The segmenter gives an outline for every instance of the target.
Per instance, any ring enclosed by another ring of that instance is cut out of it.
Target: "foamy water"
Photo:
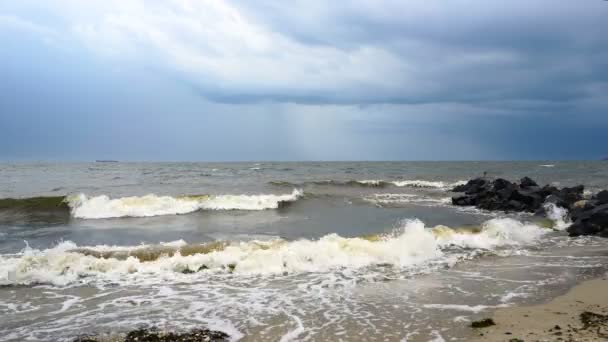
[[[68,202],[73,216],[77,218],[92,219],[127,217],[143,217],[185,214],[200,210],[259,210],[276,209],[283,203],[295,201],[303,195],[302,191],[295,188],[291,194],[277,195],[222,195],[182,196],[178,197],[153,195],[135,196],[112,199],[105,195],[90,197],[84,194],[77,195],[68,197]]]
[[[309,272],[326,272],[342,269],[358,269],[380,265],[388,265],[398,268],[424,264],[429,261],[442,261],[450,264],[455,258],[444,250],[454,246],[470,249],[481,249],[492,250],[499,247],[531,244],[549,231],[545,228],[507,218],[490,220],[484,223],[477,232],[469,230],[455,230],[445,226],[426,228],[423,222],[416,220],[405,221],[402,227],[391,234],[362,238],[345,238],[333,233],[316,240],[303,239],[295,241],[274,240],[226,243],[219,248],[213,248],[206,252],[182,255],[179,250],[185,246],[183,241],[164,246],[174,247],[176,251],[170,256],[160,255],[152,261],[139,260],[136,253],[121,260],[112,257],[104,258],[79,253],[77,249],[102,252],[110,250],[142,250],[143,246],[113,248],[108,246],[78,246],[70,242],[64,242],[50,249],[40,250],[28,248],[13,256],[0,256],[0,284],[44,284],[63,285],[101,281],[136,281],[139,276],[157,281],[172,277],[172,273],[230,273],[236,275],[276,275]]]

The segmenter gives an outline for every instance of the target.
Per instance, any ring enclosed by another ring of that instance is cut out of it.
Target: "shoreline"
[[[565,294],[554,298],[548,302],[541,304],[528,306],[522,305],[498,309],[491,316],[494,324],[484,328],[471,328],[471,341],[508,341],[512,342],[525,341],[591,341],[608,340],[608,291],[608,273],[597,278],[579,283],[572,288]]]

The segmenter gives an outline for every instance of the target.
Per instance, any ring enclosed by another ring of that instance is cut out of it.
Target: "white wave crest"
[[[282,203],[295,201],[303,195],[302,191],[295,188],[291,194],[277,195],[232,195],[202,196],[183,196],[179,197],[151,195],[127,197],[112,199],[105,195],[89,197],[84,194],[69,197],[68,201],[72,216],[78,218],[93,219],[127,217],[145,217],[184,214],[200,210],[257,210],[276,209]]]
[[[277,240],[263,241],[234,242],[217,249],[199,253],[181,255],[179,251],[171,255],[162,255],[152,261],[142,261],[132,255],[122,259],[112,257],[102,258],[73,251],[77,246],[70,242],[64,242],[53,248],[42,250],[27,248],[17,255],[0,255],[0,284],[23,284],[42,283],[58,285],[109,281],[130,283],[134,281],[140,282],[148,280],[152,282],[191,279],[186,277],[202,277],[210,273],[231,273],[235,276],[244,275],[262,275],[304,272],[323,272],[339,269],[358,269],[380,265],[391,265],[395,267],[406,267],[423,264],[433,261],[441,261],[450,264],[456,262],[455,254],[447,250],[456,246],[472,249],[491,249],[503,246],[514,246],[531,244],[549,230],[530,224],[522,223],[512,219],[504,218],[487,221],[479,230],[456,230],[443,226],[428,228],[419,220],[404,221],[402,227],[393,234],[362,238],[345,238],[333,233],[316,240],[305,239],[294,241]],[[82,248],[107,251],[112,248],[104,246]],[[199,271],[195,274],[181,274]]]
[[[405,180],[401,181],[394,181],[390,183],[398,187],[407,187],[430,188],[450,188],[459,185],[466,184],[466,181],[459,181],[451,183],[449,182],[437,181],[415,180]]]
[[[363,185],[376,186],[380,186],[385,183],[384,181],[380,180],[359,180],[355,182]]]

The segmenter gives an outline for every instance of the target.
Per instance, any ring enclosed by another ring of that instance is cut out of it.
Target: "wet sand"
[[[495,312],[492,318],[496,325],[484,328],[472,328],[476,337],[474,341],[601,341],[608,341],[608,274],[600,278],[584,282],[576,286],[564,295],[556,298],[546,304],[505,308]]]

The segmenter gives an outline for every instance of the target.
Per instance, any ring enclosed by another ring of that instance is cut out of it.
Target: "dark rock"
[[[592,199],[584,200],[584,186],[581,185],[559,189],[550,185],[539,187],[537,183],[528,177],[523,177],[519,185],[501,178],[490,181],[484,178],[478,178],[470,180],[466,184],[455,187],[453,192],[462,192],[466,194],[452,197],[452,204],[459,206],[474,206],[478,208],[493,211],[498,210],[503,211],[530,212],[539,215],[547,215],[543,204],[549,203],[569,210],[570,218],[574,223],[569,227],[568,231],[571,236],[588,235],[596,235],[608,237],[608,191],[604,190],[595,195]]]
[[[516,189],[510,187],[506,187],[497,191],[496,193],[498,197],[504,200],[508,200]]]
[[[594,208],[598,206],[597,201],[593,200],[582,200],[574,203],[570,208],[570,217],[573,222],[583,219],[588,219],[591,215]]]
[[[488,183],[488,181],[482,178],[474,178],[476,179],[469,180],[466,184],[457,186],[452,189],[453,192],[463,192],[467,193],[474,192],[483,187]]]
[[[526,210],[525,209],[525,205],[522,203],[515,200],[509,200],[511,201],[507,202],[507,207],[508,207],[510,211],[514,211],[518,212]]]
[[[592,235],[598,235],[604,237],[608,237],[608,204],[597,206],[591,209],[585,210],[576,213],[576,220],[568,229],[569,236]]]
[[[490,189],[490,184],[484,180],[482,182],[474,184],[468,189],[465,192],[465,194],[474,194],[483,192]]]
[[[550,203],[560,207],[569,207],[568,203],[561,198],[558,194],[551,194],[544,198],[544,203]]]
[[[598,205],[608,204],[608,190],[604,190],[597,193],[593,198],[598,201],[597,202]]]
[[[492,318],[481,319],[483,320],[473,321],[471,324],[472,329],[473,328],[483,328],[491,326],[496,325]]]
[[[523,177],[520,181],[520,186],[521,188],[536,187],[539,185],[534,181],[528,177]]]
[[[486,197],[477,202],[477,207],[479,208],[487,210],[503,210],[503,206],[502,203],[503,203],[499,198],[495,197]]]
[[[507,188],[514,188],[514,184],[507,180],[501,178],[497,178],[499,179],[494,180],[492,184],[494,189],[495,190],[499,190]]]
[[[460,206],[471,206],[477,204],[472,196],[465,195],[463,196],[453,197],[452,200],[452,204]]]
[[[492,210],[515,211],[524,211],[535,212],[542,205],[542,201],[544,197],[541,192],[542,189],[537,186],[535,182],[528,178],[521,179],[523,183],[527,188],[522,188],[516,184],[505,179],[499,178],[491,182],[483,178],[479,178],[468,181],[465,185],[456,187],[452,191],[465,192],[465,196],[455,196],[452,201],[454,205],[473,205],[481,209]],[[554,189],[548,189],[550,192]]]
[[[569,207],[576,202],[581,200],[583,199],[584,187],[583,185],[579,185],[574,187],[569,188],[567,187],[560,190],[557,195],[565,202],[567,203],[567,207]]]
[[[544,199],[537,193],[525,190],[516,190],[511,195],[510,199],[521,203],[525,205],[525,211],[534,212],[540,208]]]
[[[528,187],[522,188],[529,192],[537,193],[540,197],[542,194],[542,188],[538,186],[530,186]],[[544,197],[543,195],[542,197]]]
[[[557,187],[549,185],[544,185],[546,186],[542,187],[540,191],[541,195],[545,197],[553,194],[557,194],[559,191],[559,189]]]
[[[468,187],[468,182],[467,184],[463,184],[455,186],[451,191],[454,192],[465,192]]]

